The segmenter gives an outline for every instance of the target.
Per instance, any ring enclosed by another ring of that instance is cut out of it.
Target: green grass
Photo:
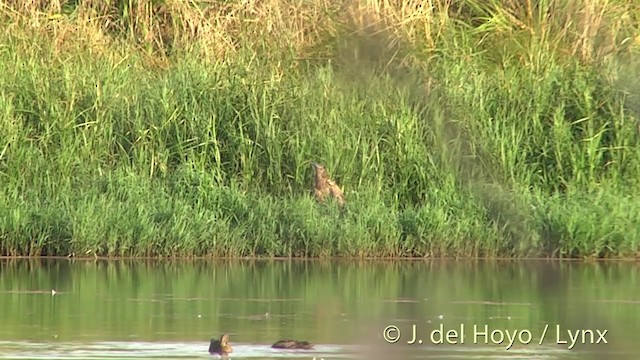
[[[640,142],[637,56],[640,51],[640,19],[634,18],[633,2],[618,1],[586,10],[580,26],[564,18],[576,1],[554,2],[555,16],[545,17],[533,10],[465,0],[456,10],[446,2],[439,3],[427,20],[398,15],[401,8],[369,9],[376,32],[354,32],[361,20],[320,1],[297,5],[290,21],[274,17],[282,2],[268,2],[237,17],[197,17],[204,11],[185,3],[173,9],[164,4],[117,2],[111,10],[90,2],[84,7],[64,3],[60,9],[41,5],[42,15],[25,16],[28,6],[16,1],[2,9],[1,21],[10,29],[0,34],[0,216],[0,255],[151,256],[341,256],[634,257],[640,253]],[[310,195],[311,177],[310,161],[322,162],[345,189],[347,210],[315,203]],[[101,10],[114,16],[110,27],[96,20]],[[193,23],[204,26],[197,37],[188,31]],[[172,14],[172,22],[161,20],[162,9]],[[151,19],[138,15],[141,8],[153,12]],[[260,23],[270,20],[280,36]],[[209,5],[221,11],[240,5]],[[305,26],[312,13],[321,19]]]

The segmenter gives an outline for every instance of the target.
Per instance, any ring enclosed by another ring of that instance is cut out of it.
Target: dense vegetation
[[[0,5],[0,173],[0,255],[151,256],[483,256],[632,257],[640,255],[640,81],[640,10],[636,1],[553,0],[533,1],[283,1],[13,1]],[[341,212],[334,204],[316,204],[310,194],[312,161],[323,163],[346,192],[347,208]]]

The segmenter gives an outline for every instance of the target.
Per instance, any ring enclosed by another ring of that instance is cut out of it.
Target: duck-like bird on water
[[[215,339],[211,339],[209,349],[209,353],[213,355],[218,354],[225,357],[234,351],[229,343],[229,334],[223,334],[219,340]]]
[[[313,191],[315,199],[319,202],[324,202],[326,197],[329,196],[335,198],[341,207],[345,205],[344,193],[334,180],[331,180],[326,169],[323,165],[313,162],[311,165],[314,172],[314,176]]]
[[[314,345],[306,341],[288,340],[280,340],[273,344],[271,347],[275,349],[296,349],[309,350],[313,349]]]

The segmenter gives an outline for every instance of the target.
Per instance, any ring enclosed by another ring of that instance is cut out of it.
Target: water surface
[[[636,338],[640,328],[640,283],[637,262],[616,263],[423,261],[390,262],[318,261],[95,261],[2,259],[0,265],[0,359],[213,358],[207,352],[209,338],[229,332],[234,349],[232,358],[347,359],[599,359],[603,358],[636,359]],[[313,351],[280,351],[269,348],[271,343],[281,338],[297,338],[318,344]],[[398,340],[394,343],[384,339],[384,329]],[[573,347],[570,334],[579,334]],[[515,335],[513,345],[508,337]]]

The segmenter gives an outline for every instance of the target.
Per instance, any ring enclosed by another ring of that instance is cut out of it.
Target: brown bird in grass
[[[273,344],[271,348],[278,349],[298,349],[309,350],[313,349],[314,345],[306,341],[288,340],[280,340]]]
[[[314,176],[313,191],[315,199],[319,202],[324,202],[326,197],[330,196],[336,199],[338,203],[341,207],[345,205],[344,193],[343,192],[334,180],[330,179],[326,168],[322,165],[314,162],[311,165],[314,172]]]
[[[225,357],[234,351],[229,343],[229,334],[223,334],[219,340],[211,339],[209,349],[209,353],[213,355],[218,354]]]

